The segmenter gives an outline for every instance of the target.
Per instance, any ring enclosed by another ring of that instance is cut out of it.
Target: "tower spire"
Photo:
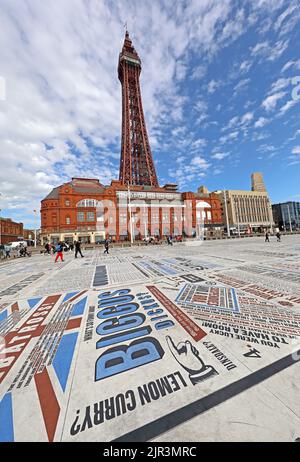
[[[123,47],[119,57],[118,74],[122,87],[122,137],[121,148],[120,171],[119,177],[123,184],[128,185],[145,185],[158,187],[158,182],[149,142],[143,110],[139,78],[141,71],[141,61],[138,54],[134,48],[128,32],[126,23],[126,29]]]

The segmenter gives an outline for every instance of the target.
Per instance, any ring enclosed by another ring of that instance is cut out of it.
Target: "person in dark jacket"
[[[109,241],[107,238],[105,241],[104,248],[105,246],[104,254],[109,254]]]
[[[78,253],[80,254],[83,259],[84,256],[82,255],[81,248],[81,242],[79,241],[75,241],[75,258],[77,258]]]

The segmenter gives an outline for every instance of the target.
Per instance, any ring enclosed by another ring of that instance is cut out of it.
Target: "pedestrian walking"
[[[82,255],[81,248],[81,242],[79,241],[75,241],[75,258],[77,258],[78,253],[80,254],[83,259],[84,256]]]
[[[45,252],[43,253],[50,255],[51,247],[49,243],[46,243],[44,247],[45,248]]]
[[[60,242],[56,245],[55,249],[57,253],[55,260],[55,264],[57,261],[59,257],[63,263],[64,260],[63,257],[63,244],[64,243]]]
[[[172,243],[171,236],[167,236],[167,243],[168,245],[172,245]]]
[[[104,248],[105,246],[104,254],[109,254],[109,240],[107,239],[106,238],[105,243]]]
[[[277,242],[281,242],[281,236],[279,230],[276,234],[277,240]]]
[[[268,230],[265,235],[265,242],[270,242],[269,237],[269,235]]]
[[[11,250],[10,246],[6,246],[6,245],[4,246],[5,252],[5,256],[6,260],[7,258],[11,258],[10,252]]]

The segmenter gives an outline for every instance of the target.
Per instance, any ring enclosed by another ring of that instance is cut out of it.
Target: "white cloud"
[[[289,40],[285,40],[287,41],[279,41],[274,44],[269,51],[271,51],[270,52],[267,57],[267,60],[274,61],[280,57],[287,48],[289,43]]]
[[[219,139],[220,144],[224,144],[228,142],[232,142],[232,141],[237,139],[239,134],[239,131],[237,130],[235,131],[234,131],[225,136],[220,137],[220,141]]]
[[[255,122],[254,127],[257,128],[261,128],[263,127],[269,122],[268,119],[264,118],[265,117],[261,117]]]
[[[295,146],[292,150],[292,154],[300,155],[300,146]]]
[[[210,165],[205,159],[200,156],[195,156],[192,160],[191,165],[193,169],[193,165],[194,166],[201,169],[206,170],[210,167]]]
[[[278,101],[283,98],[286,94],[286,92],[279,92],[269,96],[262,102],[262,106],[265,110],[269,112],[269,111],[274,110],[276,106]]]
[[[206,72],[206,67],[204,65],[200,65],[195,67],[194,67],[193,71],[191,75],[191,78],[196,80],[200,80],[205,76]]]
[[[192,142],[191,147],[192,150],[199,149],[206,146],[207,145],[207,141],[205,139],[201,138],[198,139]]]
[[[212,80],[208,83],[207,88],[207,90],[209,94],[213,94],[221,85],[221,82],[219,81]]]
[[[255,56],[260,55],[265,55],[267,52],[269,48],[269,44],[268,41],[263,41],[265,42],[260,42],[255,45],[255,46],[251,48],[251,55]]]
[[[241,125],[245,125],[249,123],[253,118],[254,115],[253,112],[248,112],[244,114],[241,119],[240,123]]]
[[[280,78],[275,82],[273,83],[271,88],[270,93],[273,93],[278,92],[283,89],[287,88],[290,84],[291,83],[291,79],[289,78]]]
[[[236,86],[234,88],[234,93],[236,94],[241,91],[245,89],[249,83],[251,79],[247,78],[245,79],[240,80]]]
[[[281,116],[283,115],[298,103],[298,101],[293,99],[288,101],[279,109],[279,115]]]
[[[277,32],[281,27],[286,18],[294,12],[297,8],[298,7],[294,4],[291,4],[283,13],[279,15],[274,25],[274,28]]]
[[[287,48],[289,43],[289,40],[280,40],[270,45],[269,41],[265,41],[257,43],[254,47],[251,48],[251,55],[260,58],[264,58],[268,60],[269,61],[274,61],[280,57]]]
[[[247,60],[246,60],[242,62],[240,66],[240,71],[244,73],[247,73],[250,69],[253,63],[251,61]]]
[[[294,67],[295,69],[300,70],[300,58],[299,60],[291,61],[293,60],[288,61],[283,67],[281,71],[282,72],[284,72],[289,69]]]
[[[207,171],[211,165],[203,156],[198,154],[193,156],[190,161],[186,156],[179,156],[176,160],[177,165],[178,163],[178,168],[173,168],[169,169],[168,173],[170,177],[175,179],[179,186],[179,187],[183,187],[192,181],[197,181],[197,179],[205,176]]]
[[[228,152],[218,152],[216,153],[211,156],[213,159],[222,160],[230,155],[230,153]]]

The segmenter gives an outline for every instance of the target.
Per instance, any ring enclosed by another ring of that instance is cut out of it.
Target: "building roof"
[[[71,185],[73,189],[75,192],[91,194],[94,193],[102,193],[105,191],[105,187],[100,183],[98,179],[76,178],[72,178]]]
[[[72,178],[72,181],[59,186],[52,189],[52,191],[43,199],[45,200],[54,199],[59,200],[59,191],[60,187],[65,186],[70,186],[74,192],[86,194],[100,194],[105,192],[105,187],[100,183],[98,179],[76,178]]]
[[[53,188],[51,192],[44,198],[44,200],[49,199],[58,199],[59,197],[59,187],[54,187],[56,188]]]

